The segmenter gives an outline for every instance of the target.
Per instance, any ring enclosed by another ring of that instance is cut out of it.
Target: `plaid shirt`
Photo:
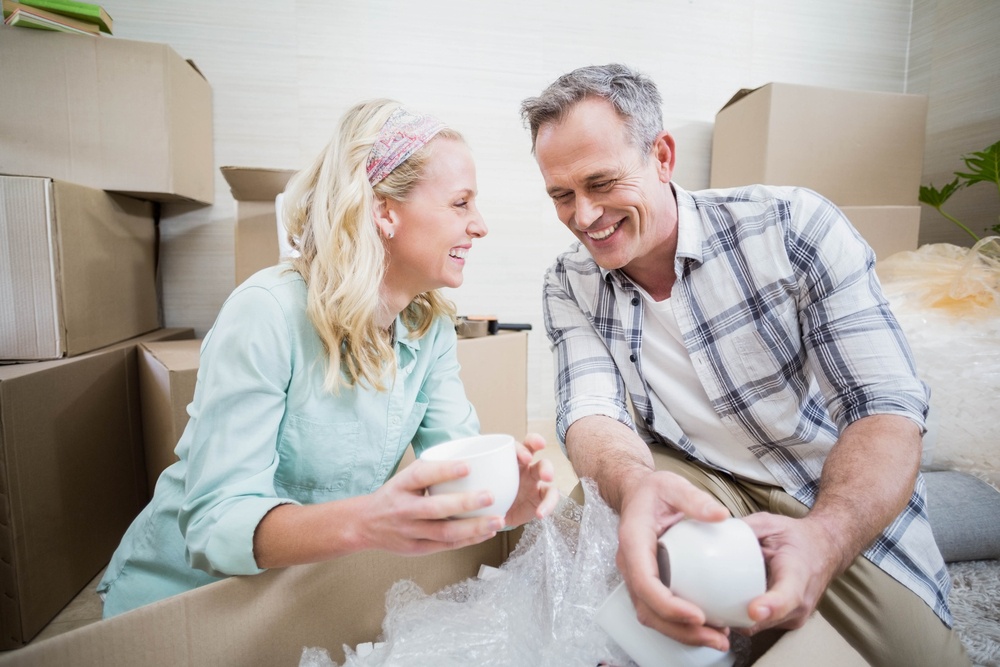
[[[838,209],[816,193],[801,188],[755,187],[689,193],[673,184],[679,212],[672,308],[696,372],[718,415],[737,441],[748,447],[788,493],[811,508],[815,501],[823,462],[843,429],[858,418],[877,414],[903,415],[923,427],[929,393],[917,376],[908,345],[883,296],[874,271],[875,255]],[[676,448],[705,465],[711,466],[670,415],[651,401],[642,370],[642,299],[623,271],[603,271],[578,242],[547,271],[544,291],[545,325],[557,359],[557,432],[562,443],[569,425],[587,415],[605,415],[630,426],[646,441]],[[952,619],[946,602],[951,583],[927,519],[924,479],[920,476],[907,507],[863,555],[922,598],[949,626]],[[635,422],[628,412],[627,397],[632,401]]]

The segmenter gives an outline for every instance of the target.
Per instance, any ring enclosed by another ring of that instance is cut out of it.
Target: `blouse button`
[[[630,354],[630,358],[629,356],[631,362],[636,362],[637,358],[635,354]]]
[[[634,296],[631,301],[631,305],[635,306],[639,305],[640,301],[639,297],[635,296]]]

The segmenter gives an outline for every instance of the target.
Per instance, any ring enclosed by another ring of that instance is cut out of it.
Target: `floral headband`
[[[446,126],[440,121],[430,116],[413,113],[400,107],[392,113],[381,129],[369,155],[366,167],[369,182],[373,187],[418,150],[426,144]]]

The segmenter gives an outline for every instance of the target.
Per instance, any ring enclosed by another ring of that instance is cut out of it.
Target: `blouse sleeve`
[[[185,496],[179,515],[179,528],[184,537],[189,565],[217,576],[260,573],[253,554],[253,538],[257,525],[274,506],[296,502],[276,495],[273,479],[278,462],[277,440],[285,409],[285,398],[292,371],[289,328],[281,305],[268,290],[249,286],[233,294],[223,306],[215,325],[203,343],[195,397],[190,409],[190,422],[177,452],[187,463]]]

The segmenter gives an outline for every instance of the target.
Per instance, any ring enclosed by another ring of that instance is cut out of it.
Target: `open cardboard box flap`
[[[720,111],[727,108],[742,99],[742,98],[759,89],[760,88],[740,88],[720,109]]]
[[[229,185],[233,198],[238,201],[267,201],[273,204],[275,197],[283,191],[291,177],[297,171],[288,169],[241,167],[237,166],[221,166],[220,170]]]
[[[503,533],[480,545],[418,557],[406,557],[373,551],[361,552],[332,561],[269,571],[260,575],[230,578],[5,654],[0,654],[0,665],[104,667],[108,665],[141,665],[148,667],[279,665],[298,666],[304,646],[326,648],[337,663],[344,660],[342,648],[377,639],[385,611],[385,595],[394,582],[408,578],[429,592],[478,574],[481,563],[498,568],[511,551],[517,535]]]
[[[16,651],[0,654],[0,664],[24,667],[134,665],[149,667],[243,667],[247,665],[299,665],[304,647],[325,648],[338,665],[344,661],[343,647],[378,640],[385,611],[385,594],[396,581],[410,579],[428,593],[477,575],[482,564],[498,568],[513,550],[520,531],[510,531],[474,547],[409,558],[370,550],[327,562],[270,571],[256,576],[230,578],[107,620],[94,623]],[[815,615],[801,629],[785,634],[754,664],[759,667],[809,664],[813,667],[862,667],[866,664],[821,616]]]

